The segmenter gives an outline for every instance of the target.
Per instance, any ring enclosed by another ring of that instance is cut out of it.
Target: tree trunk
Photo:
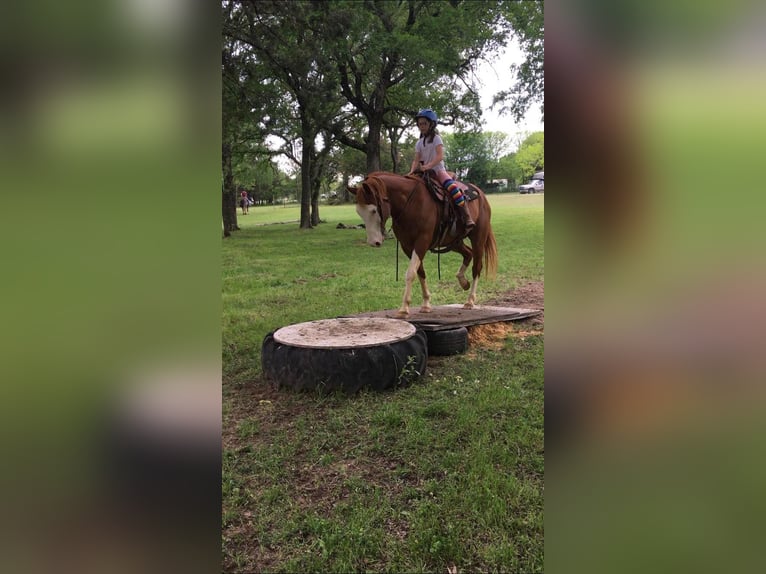
[[[301,206],[300,229],[308,229],[313,228],[310,215],[310,204],[312,187],[311,184],[312,179],[311,174],[311,161],[312,151],[314,144],[314,134],[312,133],[306,120],[302,118],[302,142],[301,165]]]
[[[330,149],[325,136],[325,148],[317,154],[315,149],[312,150],[312,161],[311,170],[312,174],[311,217],[311,222],[313,226],[317,226],[321,221],[319,213],[319,200],[322,183],[322,175],[327,164],[327,159]]]
[[[380,119],[374,117],[369,120],[369,130],[366,144],[367,152],[367,173],[381,170],[380,153],[380,136],[382,123]]]
[[[392,171],[395,173],[399,173],[401,161],[399,150],[399,139],[404,130],[405,129],[395,126],[389,126],[386,128],[390,149],[390,154],[392,165]]]
[[[311,200],[311,222],[312,226],[316,226],[320,223],[319,210],[319,188],[318,184],[314,190],[313,189]]]
[[[236,196],[233,179],[233,175],[231,157],[231,149],[229,144],[225,143],[222,146],[222,169],[223,175],[222,198],[222,207],[223,233],[226,237],[230,236],[231,231],[238,230],[236,208]]]
[[[343,176],[343,182],[341,190],[341,196],[343,203],[347,203],[351,201],[350,194],[348,190],[349,182],[349,174],[344,171]]]
[[[398,146],[396,141],[392,138],[390,141],[390,147],[392,163],[392,170],[395,174],[399,172],[399,161]]]
[[[311,220],[312,226],[316,226],[321,222],[319,214],[319,199],[322,181],[320,175],[321,167],[324,163],[324,157],[315,157],[312,166],[312,183],[311,206]]]

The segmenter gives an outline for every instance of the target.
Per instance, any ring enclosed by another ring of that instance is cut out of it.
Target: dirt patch
[[[475,325],[468,327],[468,335],[469,349],[486,349],[499,350],[503,348],[508,337],[521,337],[539,335],[543,332],[544,324],[544,311],[538,315],[526,319]],[[544,282],[530,282],[507,292],[494,299],[481,303],[485,305],[513,307],[544,310]]]
[[[476,348],[476,347],[493,349],[497,350],[502,348],[509,333],[513,332],[513,325],[509,322],[487,324],[473,326],[468,328],[468,338],[469,348]]]
[[[541,313],[533,317],[511,322],[506,322],[483,325],[479,325],[469,328],[469,345],[487,348],[501,348],[505,339],[509,336],[516,337],[522,337],[541,334],[544,328],[544,282],[529,282],[505,293],[494,299],[481,303],[486,305],[516,307],[531,309],[539,309]]]
[[[539,282],[530,282],[520,286],[503,294],[497,298],[482,303],[483,304],[537,309],[544,310],[544,282]]]

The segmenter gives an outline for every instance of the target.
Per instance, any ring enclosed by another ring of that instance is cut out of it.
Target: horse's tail
[[[491,226],[488,221],[488,232],[484,242],[484,264],[483,266],[486,271],[486,276],[489,278],[493,278],[496,276],[498,259],[497,247],[495,238]]]
[[[483,241],[483,268],[486,277],[493,278],[496,276],[498,260],[497,246],[491,224],[491,208],[485,194],[479,189],[481,200],[480,206],[481,210],[482,224],[484,219],[486,219],[486,234]]]

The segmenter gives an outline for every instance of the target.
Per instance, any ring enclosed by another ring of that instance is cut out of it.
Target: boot
[[[464,223],[467,234],[472,230],[475,225],[475,223],[472,218],[470,212],[468,208],[468,203],[464,201],[461,205],[457,206]]]

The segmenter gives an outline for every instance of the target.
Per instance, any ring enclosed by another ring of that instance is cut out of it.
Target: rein
[[[451,251],[450,245],[444,246],[439,245],[449,231],[439,215],[439,222],[434,231],[434,235],[428,250],[437,254],[438,279],[441,280],[441,264],[440,257],[441,253]],[[389,209],[392,225],[398,220],[400,216],[406,214],[407,209],[420,186],[415,185],[407,196],[406,200],[401,209],[397,209],[397,213],[393,214],[393,209]],[[374,188],[374,197],[380,220],[383,233],[386,234],[383,203],[379,190],[376,185]],[[396,243],[396,281],[399,281],[399,241],[394,232]],[[426,193],[428,193],[428,182],[423,178],[411,178],[418,179],[426,188]],[[389,208],[393,207],[390,202],[390,198],[387,198],[389,202]],[[387,191],[388,191],[384,183],[380,182]]]
[[[385,228],[384,211],[382,201],[379,191],[376,188],[374,191],[374,196],[378,213],[381,223],[381,229],[385,235],[386,230]],[[409,194],[405,203],[400,213],[404,213],[407,207],[411,201],[414,194],[417,190],[416,186]],[[395,218],[392,210],[390,210],[390,214],[392,223],[393,224]],[[390,205],[390,198],[389,203]],[[398,238],[397,243],[398,245]]]
[[[416,185],[409,194],[405,203],[403,207],[400,212],[401,213],[407,212],[406,211],[406,209],[412,199],[413,196],[415,192],[418,189]],[[394,215],[392,211],[391,215],[392,223],[394,219]]]

